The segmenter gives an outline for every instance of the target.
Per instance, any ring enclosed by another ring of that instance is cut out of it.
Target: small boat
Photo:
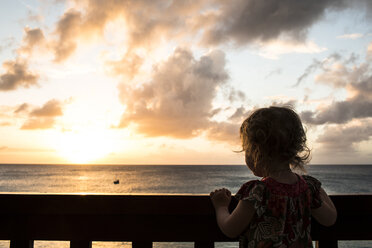
[[[112,183],[116,184],[119,184],[120,183],[119,179],[116,180]]]

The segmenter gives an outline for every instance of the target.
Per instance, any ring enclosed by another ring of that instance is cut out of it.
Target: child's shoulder
[[[319,180],[312,176],[308,175],[303,175],[301,176],[307,183],[308,184],[315,185],[319,185],[320,187],[321,183]]]
[[[241,199],[253,194],[262,194],[266,187],[265,183],[263,181],[257,180],[252,180],[243,184],[240,188],[235,196],[239,199]]]
[[[313,193],[317,193],[320,190],[321,186],[321,182],[317,179],[316,178],[309,175],[303,175],[301,176],[307,184],[310,189]]]

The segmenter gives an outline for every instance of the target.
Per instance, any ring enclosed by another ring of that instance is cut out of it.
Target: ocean
[[[38,165],[0,164],[0,192],[25,192],[48,193],[103,193],[140,194],[208,194],[216,188],[226,187],[235,193],[244,182],[257,178],[243,165]],[[307,174],[314,176],[322,182],[323,187],[329,194],[372,193],[372,165],[310,165],[307,169]],[[372,248],[372,241],[339,241],[339,248]],[[94,242],[92,247],[97,248],[131,247],[131,243],[123,242]],[[35,247],[69,247],[69,242],[35,241]],[[193,243],[154,243],[154,247],[193,247]],[[217,243],[216,247],[226,248],[231,247],[237,247],[237,243]],[[9,246],[9,241],[0,241],[0,248]],[[114,184],[114,180],[120,180],[120,184]]]

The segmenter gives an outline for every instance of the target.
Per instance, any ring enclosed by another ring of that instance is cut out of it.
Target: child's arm
[[[321,224],[325,226],[331,226],[336,222],[337,216],[337,211],[332,201],[322,187],[321,189],[320,187],[320,197],[322,201],[322,205],[318,208],[316,209],[312,209],[312,216]]]
[[[231,238],[237,237],[239,235],[243,232],[250,222],[253,216],[255,211],[253,207],[249,202],[240,200],[237,206],[230,215],[228,208],[231,200],[231,192],[226,189],[219,189],[221,190],[216,190],[210,194],[212,202],[214,206],[216,213],[217,221],[218,225],[223,233],[227,236]]]

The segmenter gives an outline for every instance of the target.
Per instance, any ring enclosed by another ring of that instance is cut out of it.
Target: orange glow
[[[83,131],[74,131],[59,133],[58,137],[56,140],[56,150],[60,155],[64,159],[68,160],[68,162],[78,164],[91,163],[98,159],[101,159],[112,151],[113,147],[108,136],[108,134],[101,130],[85,130]]]

